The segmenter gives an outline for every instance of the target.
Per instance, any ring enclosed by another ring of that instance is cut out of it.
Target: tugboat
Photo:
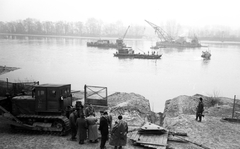
[[[155,51],[150,54],[149,53],[147,54],[143,53],[145,54],[135,53],[134,50],[130,47],[126,47],[124,48],[118,49],[118,52],[114,53],[115,58],[116,57],[123,58],[131,58],[146,59],[160,59],[162,55],[160,53],[160,56],[157,52],[156,54]]]
[[[208,51],[202,51],[202,53],[201,57],[205,59],[210,59],[211,55],[212,54]]]
[[[199,42],[197,37],[196,36],[190,41],[192,42],[185,41],[187,40],[183,37],[179,37],[181,38],[175,40],[163,30],[163,29],[156,25],[146,20],[145,20],[148,24],[154,28],[155,32],[156,34],[157,32],[158,38],[161,40],[157,42],[156,41],[156,46],[154,47],[162,47],[169,48],[167,47],[176,48],[190,48],[203,47],[207,47],[202,45]]]

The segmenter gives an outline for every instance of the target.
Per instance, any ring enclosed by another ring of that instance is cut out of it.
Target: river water
[[[86,42],[97,40],[91,39],[49,38],[36,37],[32,38],[24,37],[2,38],[0,39],[0,65],[21,68],[17,70],[0,76],[1,81],[7,78],[10,82],[29,81],[40,81],[40,84],[47,83],[63,84],[67,83],[72,85],[72,90],[83,90],[85,85],[108,87],[108,94],[115,92],[133,92],[143,96],[150,101],[151,107],[155,112],[163,112],[165,101],[176,97],[180,95],[187,95],[191,96],[198,93],[209,96],[227,97],[232,98],[236,95],[238,99],[240,95],[240,43],[212,42],[202,41],[202,43],[210,47],[180,49],[172,48],[165,48],[154,51],[163,54],[161,59],[157,60],[135,59],[120,59],[112,55],[117,51],[114,49],[102,49],[86,46]],[[138,40],[125,39],[125,43],[136,51],[141,53],[151,51],[150,46],[154,45],[156,41]],[[210,60],[202,60],[201,55],[203,50],[211,50],[212,56]]]

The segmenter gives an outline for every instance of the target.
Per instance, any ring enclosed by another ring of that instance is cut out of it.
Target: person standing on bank
[[[76,124],[78,132],[79,142],[79,144],[84,144],[84,140],[86,140],[87,136],[87,127],[88,129],[87,124],[87,122],[84,117],[84,115],[80,115],[80,118],[78,118]]]
[[[199,120],[199,122],[201,122],[203,114],[202,116],[202,114],[204,110],[204,105],[202,101],[202,99],[200,96],[199,100],[200,100],[197,107],[196,116],[196,120],[200,119]]]
[[[98,121],[96,117],[95,118],[92,112],[86,119],[88,127],[88,138],[91,143],[93,142],[96,143],[98,142],[98,134],[97,123],[96,125],[97,121]]]
[[[76,139],[77,131],[76,125],[76,121],[78,117],[78,113],[77,110],[75,110],[70,114],[69,119],[71,131],[71,136],[70,140],[73,141],[77,140]]]
[[[100,124],[99,129],[101,133],[101,140],[100,149],[105,149],[105,146],[106,142],[108,139],[109,130],[107,129],[109,129],[108,126],[108,113],[106,112],[104,112],[100,119]]]
[[[95,111],[93,106],[91,105],[93,104],[87,104],[87,106],[85,110],[85,114],[87,118],[89,116],[92,114],[94,117],[95,115]]]
[[[117,149],[118,146],[120,147],[118,149],[122,149],[122,146],[126,146],[127,142],[127,138],[128,128],[127,121],[126,123],[123,119],[122,121],[122,116],[120,115],[119,114],[118,119],[119,121],[115,123],[115,124],[112,129],[111,135],[110,142],[109,144],[113,146],[115,146],[115,148],[113,149]]]

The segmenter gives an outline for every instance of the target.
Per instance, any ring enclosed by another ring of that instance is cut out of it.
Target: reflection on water
[[[202,61],[202,65],[205,66],[206,66],[210,63],[210,59],[203,59]]]
[[[117,51],[114,49],[100,49],[86,46],[87,42],[96,39],[76,39],[31,37],[27,38],[23,37],[5,38],[0,36],[0,65],[5,65],[15,67],[20,67],[21,69],[0,76],[0,79],[9,78],[9,81],[22,80],[26,79],[40,81],[40,83],[70,83],[73,90],[83,90],[83,85],[106,86],[110,92],[118,91],[125,92],[134,92],[140,94],[149,99],[151,104],[154,103],[154,111],[163,111],[166,100],[171,99],[180,95],[193,95],[197,93],[205,95],[210,95],[215,91],[219,92],[219,96],[232,97],[239,92],[240,84],[240,48],[236,45],[228,45],[220,46],[211,42],[209,49],[213,56],[210,60],[202,60],[201,55],[202,51],[207,50],[204,48],[190,48],[184,49],[170,48],[166,48],[155,50],[149,49],[152,45],[152,41],[134,40],[126,40],[127,46],[131,46],[138,53],[155,51],[164,55],[158,60],[134,59],[120,59],[112,55]]]

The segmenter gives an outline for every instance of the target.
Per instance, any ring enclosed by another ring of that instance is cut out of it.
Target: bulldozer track
[[[16,127],[19,129],[15,129],[19,131],[26,132],[36,133],[51,134],[62,135],[66,135],[66,134],[70,129],[70,124],[68,118],[64,116],[52,116],[34,115],[29,115],[22,114],[17,116],[17,118],[25,124],[28,124],[29,126],[29,123],[26,123],[30,120],[32,120],[35,122],[40,122],[44,123],[45,122],[49,122],[51,123],[51,127],[42,127],[31,125],[33,127],[26,128]]]

